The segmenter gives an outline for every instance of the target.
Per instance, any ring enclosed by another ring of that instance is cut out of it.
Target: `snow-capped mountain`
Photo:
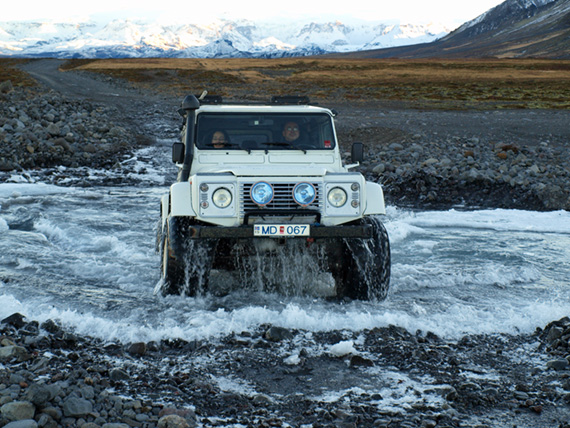
[[[497,57],[502,58],[547,58],[570,59],[570,0],[507,0],[473,20],[464,24],[449,34],[431,43],[359,52],[351,55],[355,57],[380,58],[398,57],[403,58],[428,58],[432,57],[475,58]]]
[[[105,23],[87,22],[69,23],[43,22],[0,22],[0,56],[79,58],[132,57],[278,57],[355,51],[430,42],[449,33],[450,29],[441,24],[420,25],[392,23],[382,23],[349,25],[339,22],[291,24],[286,25],[254,22],[247,20],[217,20],[208,24],[160,24],[153,22],[122,20],[115,20]]]
[[[473,20],[467,22],[453,32],[456,34],[466,32],[471,36],[494,30],[532,17],[542,10],[544,6],[549,5],[558,0],[507,0],[486,12]]]

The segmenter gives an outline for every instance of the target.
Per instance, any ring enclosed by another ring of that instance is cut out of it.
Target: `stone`
[[[43,384],[34,383],[29,386],[26,396],[27,399],[35,405],[39,407],[44,407],[50,399],[51,395],[49,388]]]
[[[142,356],[146,354],[146,344],[143,342],[138,342],[130,345],[127,350],[128,353],[134,356]]]
[[[40,327],[50,333],[54,334],[58,333],[61,329],[53,320],[49,319],[48,319],[40,325]]]
[[[8,93],[13,91],[13,85],[11,81],[9,80],[8,80],[0,83],[0,93]]]
[[[292,339],[293,335],[288,329],[280,327],[272,326],[266,331],[265,336],[266,339],[271,341],[278,342],[285,340]]]
[[[59,136],[61,131],[60,130],[60,129],[56,124],[52,123],[50,123],[47,128],[47,132],[52,136]]]
[[[549,330],[548,334],[546,338],[546,342],[551,344],[552,343],[557,339],[561,338],[563,333],[563,329],[560,327],[553,327]]]
[[[191,426],[185,419],[177,415],[169,415],[163,417],[159,419],[157,426],[159,428],[190,428]]]
[[[130,378],[129,374],[125,371],[121,369],[117,368],[113,368],[110,372],[109,376],[111,380],[116,381],[120,381],[129,380]]]
[[[422,163],[422,166],[428,166],[439,163],[439,160],[434,158],[430,158],[428,159]]]
[[[24,320],[26,318],[21,314],[19,313],[15,313],[5,318],[1,321],[2,323],[11,325],[17,328],[18,329],[22,328],[26,323]]]
[[[24,420],[14,421],[5,425],[4,428],[37,428],[38,424],[35,420],[31,419],[28,419]]]
[[[59,146],[69,152],[73,152],[73,150],[69,143],[66,139],[62,138],[58,138],[54,140],[53,143],[55,146]]]
[[[18,346],[12,345],[14,346],[5,346],[0,348],[0,360],[9,360],[15,357],[19,362],[28,361],[31,357],[30,355],[24,347]]]
[[[359,355],[352,355],[350,359],[350,367],[373,367],[374,365],[373,361],[369,359],[363,357]]]
[[[35,414],[35,406],[31,402],[23,401],[13,401],[5,404],[0,408],[0,412],[3,417],[11,421],[15,421],[27,419],[32,419]]]
[[[386,165],[383,163],[381,163],[379,164],[373,168],[373,172],[378,175],[384,173],[386,170]]]
[[[402,151],[404,148],[405,147],[401,144],[397,143],[393,143],[389,145],[389,149],[393,150],[394,151]]]
[[[568,369],[570,365],[567,359],[558,359],[558,360],[553,360],[549,361],[546,365],[547,369],[552,369],[558,371],[566,370]]]
[[[78,417],[85,416],[93,412],[93,406],[91,402],[87,400],[77,397],[71,396],[65,400],[62,407],[64,415],[68,417]]]

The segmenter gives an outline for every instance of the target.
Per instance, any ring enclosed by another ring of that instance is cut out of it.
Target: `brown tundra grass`
[[[161,92],[180,97],[190,93],[198,94],[203,91],[235,99],[267,100],[271,95],[295,94],[307,95],[316,101],[340,102],[348,100],[352,102],[402,102],[406,107],[456,109],[527,108],[570,109],[570,61],[529,59],[440,60],[355,59],[320,57],[278,59],[178,59],[156,58],[130,59],[72,60],[64,64],[63,69],[79,69],[108,74],[123,79],[149,90]],[[0,60],[0,70],[4,68]]]

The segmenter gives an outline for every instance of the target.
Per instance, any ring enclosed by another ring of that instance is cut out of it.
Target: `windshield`
[[[324,114],[301,114],[227,113],[203,113],[198,115],[196,137],[196,146],[201,149],[272,150],[289,150],[293,149],[308,150],[333,150],[335,145],[331,116]]]

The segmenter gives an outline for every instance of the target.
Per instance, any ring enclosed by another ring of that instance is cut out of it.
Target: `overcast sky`
[[[230,19],[243,18],[258,20],[294,19],[323,21],[336,20],[348,22],[352,19],[361,19],[371,21],[398,20],[403,23],[427,23],[431,22],[458,25],[474,18],[489,9],[503,2],[503,0],[347,0],[342,2],[327,0],[242,0],[165,0],[157,1],[153,4],[143,0],[33,0],[29,1],[15,0],[3,5],[0,21],[29,20],[47,19],[61,21],[80,19],[99,18],[107,19],[117,18],[169,20],[175,19],[180,22],[196,23],[200,21],[210,21],[217,17]]]

